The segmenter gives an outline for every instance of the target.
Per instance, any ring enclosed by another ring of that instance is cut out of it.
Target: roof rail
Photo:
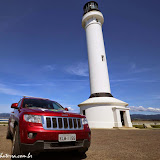
[[[23,98],[32,98],[43,99],[50,100],[47,98],[38,97],[28,96],[23,96]]]

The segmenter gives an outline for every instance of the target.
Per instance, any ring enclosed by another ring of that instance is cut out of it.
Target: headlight
[[[41,116],[37,115],[26,115],[28,114],[24,115],[24,120],[28,122],[38,123],[42,123]]]
[[[82,123],[83,125],[88,124],[88,122],[86,118],[82,118]]]

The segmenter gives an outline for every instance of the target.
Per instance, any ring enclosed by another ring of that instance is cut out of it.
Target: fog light
[[[28,137],[29,139],[33,139],[36,135],[36,133],[28,133]]]

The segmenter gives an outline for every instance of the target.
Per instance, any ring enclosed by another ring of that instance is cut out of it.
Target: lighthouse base
[[[128,104],[113,97],[93,97],[95,98],[90,98],[78,105],[80,108],[80,113],[86,116],[86,117],[88,121],[90,129],[91,128],[102,128],[127,127],[132,127],[132,125],[130,117],[129,108],[127,108]]]

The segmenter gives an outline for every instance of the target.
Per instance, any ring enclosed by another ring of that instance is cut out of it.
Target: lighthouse
[[[89,99],[79,104],[81,114],[85,115],[88,121],[90,128],[103,128],[124,127],[122,126],[128,127],[132,127],[132,125],[130,117],[129,108],[127,108],[128,104],[127,103],[117,99],[112,96],[111,92],[108,71],[107,62],[104,43],[102,30],[102,26],[104,22],[104,18],[102,14],[98,8],[98,4],[94,1],[90,1],[83,6],[84,14],[82,18],[82,26],[85,30],[86,34],[87,47],[88,51],[89,74],[90,80],[90,94]]]

